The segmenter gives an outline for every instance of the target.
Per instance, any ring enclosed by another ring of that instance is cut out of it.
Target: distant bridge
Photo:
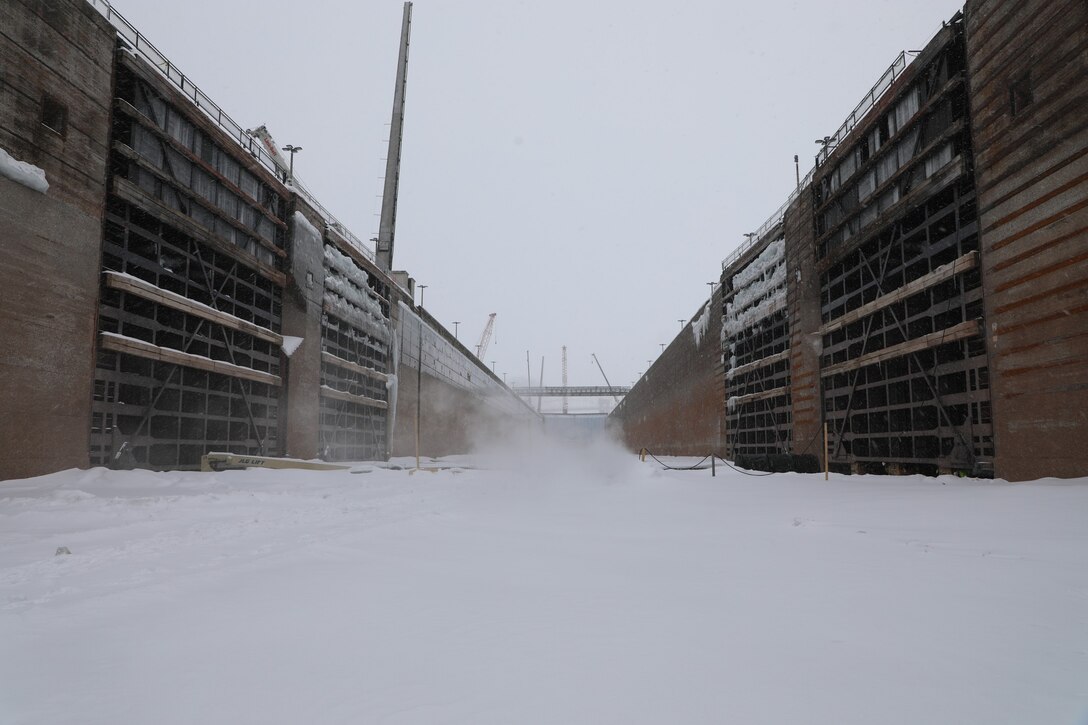
[[[513,390],[518,396],[526,397],[621,397],[630,391],[631,387],[609,386],[575,386],[571,387],[559,386],[546,386],[544,387],[514,387]]]

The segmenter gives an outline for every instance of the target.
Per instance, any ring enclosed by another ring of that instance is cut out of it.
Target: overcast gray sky
[[[408,270],[426,288],[424,306],[473,348],[491,312],[498,313],[495,336],[485,360],[512,384],[524,382],[529,349],[534,381],[545,356],[545,384],[559,384],[560,346],[568,346],[570,384],[587,386],[603,382],[589,355],[596,352],[613,384],[630,384],[705,300],[723,259],[781,204],[795,184],[793,154],[800,154],[803,175],[812,165],[817,139],[833,132],[901,50],[920,49],[963,4],[957,0],[789,2],[686,2],[418,0],[414,6],[399,211],[394,267]],[[302,145],[295,172],[323,204],[364,240],[376,235],[402,9],[402,1],[265,0],[259,4],[229,0],[117,0],[114,6],[243,126],[267,125],[279,144]]]

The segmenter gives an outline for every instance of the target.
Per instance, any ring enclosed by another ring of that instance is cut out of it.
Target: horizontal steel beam
[[[552,386],[543,387],[514,387],[513,391],[519,396],[528,397],[596,397],[621,396],[630,391],[630,387],[610,386],[580,386],[574,387]]]

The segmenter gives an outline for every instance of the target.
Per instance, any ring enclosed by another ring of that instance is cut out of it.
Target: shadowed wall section
[[[0,172],[0,417],[0,479],[33,475],[54,470],[87,465],[95,324],[105,187],[114,40],[114,33],[97,12],[80,0],[48,3],[15,1],[0,3],[0,68],[5,68],[0,85],[0,160],[9,171],[17,160],[42,169],[49,188],[32,188]]]

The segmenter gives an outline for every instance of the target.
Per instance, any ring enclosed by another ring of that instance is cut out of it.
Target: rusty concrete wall
[[[823,419],[820,373],[821,326],[820,305],[820,279],[816,269],[812,198],[810,188],[806,187],[786,210],[784,220],[787,274],[787,304],[790,332],[790,360],[792,419],[791,453],[817,455],[823,465],[822,427]]]
[[[617,431],[625,445],[632,450],[646,448],[655,454],[672,455],[724,455],[723,438],[724,412],[724,376],[721,354],[721,289],[719,285],[708,304],[700,308],[610,415],[610,425]]]
[[[983,277],[991,363],[997,475],[1011,480],[1088,475],[1088,325],[1088,5],[1082,0],[973,0],[967,4],[968,67],[981,232]]]
[[[50,188],[43,194],[0,176],[0,429],[0,479],[23,477],[88,464],[89,429],[96,305],[98,290],[115,35],[99,14],[81,0],[59,0],[49,3],[14,0],[0,4],[0,147],[12,156],[44,169]]]

